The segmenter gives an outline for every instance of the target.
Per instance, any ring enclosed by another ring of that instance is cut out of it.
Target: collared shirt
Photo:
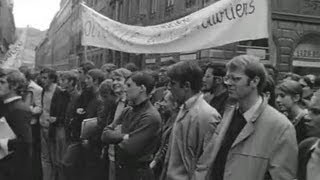
[[[48,90],[43,90],[46,92],[44,92],[42,101],[43,103],[43,112],[40,117],[40,122],[41,126],[45,127],[49,127],[50,123],[49,121],[50,117],[50,111],[52,98],[55,91],[57,85],[56,84],[52,84],[49,88]]]
[[[195,94],[195,95],[191,97],[186,101],[185,102],[181,107],[181,108],[186,109],[190,109],[195,102],[197,101],[201,94],[202,93],[199,93]]]
[[[4,104],[7,104],[14,101],[18,99],[21,99],[23,97],[19,96],[15,96],[10,98],[9,98],[5,100],[4,99]]]
[[[262,99],[259,95],[259,98],[254,105],[249,108],[244,114],[243,112],[243,115],[246,121],[249,122],[251,119],[253,117],[260,106],[262,102]]]
[[[184,114],[184,112],[188,111],[197,101],[200,97],[200,96],[202,97],[204,96],[200,93],[198,93],[191,97],[180,106],[180,109],[177,116],[175,124],[176,123],[184,119],[180,117],[182,116],[180,115]]]

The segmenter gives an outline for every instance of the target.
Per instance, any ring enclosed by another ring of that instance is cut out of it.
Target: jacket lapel
[[[224,114],[220,124],[218,126],[211,139],[211,140],[205,148],[203,153],[199,160],[199,164],[209,165],[210,166],[213,162],[220,148],[225,135],[228,128],[232,119],[235,110],[235,106],[227,106]]]
[[[253,133],[255,129],[254,124],[250,121],[248,122],[247,123],[241,131],[239,135],[238,135],[231,148],[232,148],[249,137],[252,133],[253,135]]]
[[[232,145],[231,149],[233,148],[240,143],[246,139],[254,133],[255,127],[255,122],[259,117],[265,109],[267,105],[267,102],[264,98],[261,104],[257,110],[254,114],[251,119],[249,119],[247,123],[241,131]]]

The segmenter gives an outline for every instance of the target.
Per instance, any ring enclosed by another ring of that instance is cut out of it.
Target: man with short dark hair
[[[4,117],[9,126],[12,130],[16,137],[12,137],[4,138],[0,139],[0,150],[2,155],[7,154],[4,158],[0,160],[0,180],[16,180],[23,179],[30,180],[32,179],[31,175],[32,171],[31,167],[32,163],[31,155],[32,143],[32,138],[30,122],[32,115],[30,109],[22,100],[20,92],[20,88],[24,86],[25,82],[24,75],[18,71],[14,70],[8,70],[0,69],[0,98],[4,103],[2,108]]]
[[[65,117],[65,127],[67,142],[69,143],[72,141],[70,127],[69,128],[70,123],[74,118],[75,113],[76,109],[76,104],[78,99],[80,95],[78,91],[76,89],[76,85],[78,82],[78,75],[74,72],[70,71],[66,71],[62,73],[60,77],[60,84],[61,88],[65,91],[66,95],[66,97],[68,100],[66,112]]]
[[[210,142],[200,159],[200,163],[205,163],[210,168],[204,167],[197,167],[195,179],[234,180],[262,180],[266,179],[281,180],[295,179],[296,177],[298,150],[295,129],[288,119],[282,114],[269,105],[267,100],[262,97],[262,93],[266,78],[266,72],[264,66],[256,56],[242,55],[234,58],[227,63],[227,74],[225,78],[225,82],[228,86],[229,97],[235,100],[238,104],[226,107],[223,118]]]
[[[205,94],[204,96],[207,97],[211,97],[207,99],[206,99],[209,104],[213,107],[222,115],[223,115],[224,111],[228,98],[228,93],[226,85],[224,83],[223,78],[226,74],[225,70],[225,66],[224,64],[210,63],[207,67],[205,73],[205,74],[202,79],[203,81],[203,90]]]
[[[201,79],[203,74],[201,69],[197,63],[192,61],[188,61],[184,62],[180,62],[174,65],[170,66],[167,73],[170,79],[168,87],[172,94],[174,99],[175,99],[180,107],[180,110],[174,122],[163,169],[161,179],[166,180],[171,180],[190,179],[193,177],[194,171],[197,166],[202,166],[202,164],[198,164],[198,158],[200,158],[204,149],[208,143],[208,138],[212,136],[220,119],[219,113],[205,101],[201,92],[202,83]]]
[[[105,128],[101,138],[104,143],[115,144],[116,160],[116,179],[148,180],[152,180],[155,179],[152,170],[149,165],[153,158],[154,153],[155,153],[160,142],[161,122],[161,117],[157,110],[154,108],[149,99],[149,95],[153,88],[155,83],[153,78],[150,74],[143,72],[136,72],[126,80],[126,89],[127,99],[132,105],[132,107],[125,108],[119,117],[118,124],[113,124]],[[121,122],[121,132],[114,129]]]
[[[104,73],[99,69],[90,69],[85,75],[85,86],[76,103],[74,119],[71,122],[71,126],[72,138],[79,150],[74,151],[74,154],[70,154],[69,160],[72,161],[66,173],[70,175],[69,177],[73,179],[91,180],[92,179],[101,180],[105,178],[106,174],[104,171],[104,166],[103,162],[100,157],[102,146],[100,135],[102,131],[102,128],[95,131],[94,133],[88,135],[88,137],[81,137],[81,128],[83,120],[91,118],[97,118],[97,121],[105,121],[99,117],[99,113],[103,108],[103,103],[99,95],[99,86],[104,79]]]
[[[43,175],[43,180],[53,180],[63,175],[61,167],[62,156],[61,152],[63,152],[65,148],[63,141],[65,140],[64,133],[64,125],[65,119],[66,107],[68,100],[66,97],[66,93],[57,85],[58,76],[55,70],[50,68],[44,68],[40,73],[43,86],[42,101],[43,112],[40,117],[41,133],[41,152]]]

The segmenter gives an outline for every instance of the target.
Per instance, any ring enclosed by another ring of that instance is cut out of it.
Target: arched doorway
[[[309,34],[304,36],[294,51],[292,61],[292,66],[293,72],[302,75],[311,74],[315,74],[320,75],[320,34]]]

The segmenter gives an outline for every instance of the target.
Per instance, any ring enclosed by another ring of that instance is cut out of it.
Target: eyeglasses
[[[233,83],[238,83],[242,78],[243,77],[238,77],[230,75],[225,76],[223,77],[224,83],[232,82]]]

